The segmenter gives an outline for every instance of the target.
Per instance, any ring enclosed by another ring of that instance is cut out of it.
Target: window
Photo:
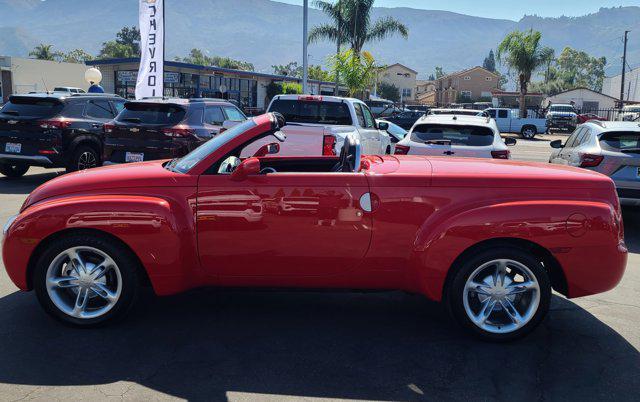
[[[44,118],[51,117],[59,113],[63,108],[63,104],[57,100],[51,99],[45,99],[34,97],[24,97],[11,97],[9,102],[4,105],[0,112],[0,114],[5,114],[11,116],[24,116],[40,118]]]
[[[470,81],[471,79],[471,77],[469,76],[465,76],[464,79],[466,81]]]
[[[113,104],[116,114],[119,114],[124,108],[125,101],[120,100],[118,101],[114,101]]]
[[[636,131],[618,131],[614,132],[607,132],[601,135],[600,142],[603,147],[611,150],[637,154],[640,153],[640,132]]]
[[[338,102],[316,101],[300,101],[296,99],[276,99],[270,108],[269,112],[279,112],[284,116],[287,122],[319,124],[352,125],[351,115],[348,107],[346,103]]]
[[[371,112],[367,106],[362,106],[362,110],[364,115],[365,123],[366,123],[365,128],[374,128],[375,126],[375,122]]]
[[[108,101],[104,101],[100,100],[101,101],[90,101],[87,106],[85,113],[87,117],[90,117],[100,119],[110,119],[114,117]]]
[[[508,118],[508,110],[502,109],[498,111],[498,118]]]
[[[490,117],[495,119],[496,117],[496,110],[494,109],[490,109],[487,111]]]
[[[181,107],[167,104],[155,103],[139,103],[129,103],[125,105],[125,109],[119,114],[116,120],[120,122],[134,122],[144,124],[167,125],[175,125],[182,121],[185,115],[185,110]]]
[[[569,138],[565,144],[565,148],[570,148],[574,147],[577,142],[576,139],[577,141],[578,136],[582,133],[583,129],[582,127],[578,127]]]
[[[461,91],[460,93],[462,97],[467,99],[471,99],[472,95],[472,92],[470,91]]]
[[[204,123],[212,125],[221,125],[225,122],[225,117],[221,107],[217,106],[207,106],[205,110],[204,119]]]
[[[242,121],[246,120],[246,116],[239,110],[236,108],[232,106],[224,106],[223,108],[228,120],[236,122]]]
[[[361,105],[359,103],[355,103],[354,106],[355,111],[359,126],[361,127],[365,127],[366,121],[365,123],[364,113],[363,113]]]
[[[453,145],[476,146],[487,146],[492,144],[494,139],[494,132],[489,128],[480,126],[447,125],[439,124],[421,124],[414,127],[411,134],[411,140],[422,143],[431,142],[449,142]]]
[[[403,98],[408,98],[412,97],[412,89],[408,88],[403,88],[402,93]]]
[[[85,104],[86,106],[86,101],[84,102],[75,102],[68,104],[63,113],[64,117],[77,118],[82,118],[84,114]]]

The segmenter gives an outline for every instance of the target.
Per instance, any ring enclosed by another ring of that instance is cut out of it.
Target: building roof
[[[509,91],[505,91],[497,89],[495,89],[491,91],[491,92],[493,96],[520,96],[520,92]],[[530,97],[541,96],[546,96],[546,94],[537,92],[529,92],[524,96]]]
[[[418,72],[400,63],[396,63],[391,65],[390,65],[385,68],[385,70],[389,69],[395,66],[398,66],[408,70],[414,73],[414,74],[418,74]]]
[[[549,96],[549,98],[568,93],[574,91],[580,90],[584,90],[612,99],[617,101],[619,99],[614,97],[598,92],[586,87],[575,87],[577,88],[570,89],[559,93],[554,95]]]
[[[302,82],[301,78],[264,73],[249,71],[225,68],[214,66],[206,66],[194,64],[175,61],[165,61],[165,66],[180,68],[188,68],[192,69],[223,73],[228,73],[258,77],[268,78],[276,80],[296,82]],[[133,63],[139,63],[141,58],[119,58],[117,59],[101,59],[86,61],[85,64],[90,66],[111,65]],[[310,83],[331,85],[335,85],[335,82],[321,81],[309,79]]]

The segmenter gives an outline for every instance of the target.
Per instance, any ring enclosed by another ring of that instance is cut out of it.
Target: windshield
[[[389,122],[389,129],[386,131],[395,137],[400,140],[402,139],[406,136],[407,132],[406,130],[395,124]]]
[[[601,145],[605,148],[623,152],[627,151],[628,152],[632,151],[636,152],[640,152],[640,132],[635,132],[632,131],[628,132],[608,132],[601,135],[600,140]]]
[[[215,136],[182,158],[172,162],[172,165],[168,167],[175,172],[185,173],[219,148],[239,135],[257,126],[257,124],[251,119],[237,125]]]
[[[450,141],[452,145],[477,146],[487,146],[492,144],[494,135],[493,131],[489,127],[475,126],[452,125],[430,124],[421,124],[414,127],[411,136],[412,141],[425,143],[443,141]]]
[[[552,106],[549,111],[556,112],[573,113],[574,111],[573,107],[569,106]]]
[[[295,100],[275,99],[271,106],[269,112],[277,112],[282,114],[288,123],[330,124],[333,125],[352,125],[351,117],[347,103],[339,102],[307,101],[301,100]]]
[[[49,99],[22,97],[12,97],[11,100],[0,109],[0,113],[12,116],[30,117],[39,118],[45,118],[54,116],[61,112],[63,108],[63,104],[57,100]]]
[[[142,124],[163,125],[175,125],[181,122],[185,115],[185,110],[181,107],[175,105],[155,103],[126,103],[124,108],[121,113],[117,116],[116,121],[121,122],[130,122]]]

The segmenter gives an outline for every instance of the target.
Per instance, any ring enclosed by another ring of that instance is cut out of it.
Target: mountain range
[[[566,46],[586,51],[594,56],[606,56],[608,61],[607,74],[617,74],[621,68],[623,30],[631,30],[627,60],[631,66],[640,63],[640,23],[640,6],[601,8],[598,12],[579,17],[546,18],[526,15],[518,21],[476,17],[449,12],[406,8],[373,8],[372,19],[392,16],[409,27],[409,40],[394,36],[381,42],[366,45],[380,63],[390,64],[398,62],[417,70],[424,79],[439,65],[446,71],[454,71],[481,64],[490,49],[494,49],[505,35],[515,29],[534,29],[542,31],[544,43],[555,48],[558,54]],[[268,0],[166,0],[166,59],[186,55],[191,48],[199,48],[211,55],[225,56],[254,63],[258,71],[271,72],[271,66],[301,60],[302,7]],[[25,56],[38,43],[54,44],[55,49],[67,51],[78,47],[96,55],[104,41],[113,39],[121,27],[137,25],[137,0],[0,0],[0,55]],[[322,43],[309,46],[311,64],[325,64],[328,56],[335,52],[335,44]],[[320,11],[311,8],[309,15],[310,27],[328,20]]]

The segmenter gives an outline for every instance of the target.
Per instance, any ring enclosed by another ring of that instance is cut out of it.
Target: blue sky
[[[628,6],[640,6],[640,0],[617,0],[613,1],[605,0],[483,0],[376,0],[376,6],[385,7],[408,7],[435,10],[443,10],[483,17],[518,20],[525,14],[530,15],[535,14],[546,17],[557,17],[562,15],[571,16],[578,16],[596,12],[601,7]],[[293,4],[302,4],[304,0],[275,0],[281,2]],[[309,0],[311,5],[313,0]]]

